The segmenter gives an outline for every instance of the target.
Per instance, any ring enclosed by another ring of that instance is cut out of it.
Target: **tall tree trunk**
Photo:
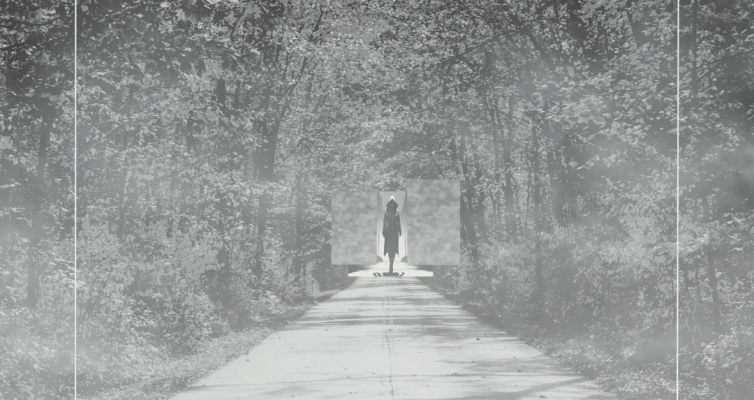
[[[118,212],[117,235],[120,240],[123,240],[125,229],[125,220],[127,203],[126,202],[126,188],[128,185],[129,160],[126,154],[127,146],[127,141],[128,131],[124,129],[122,136],[122,154],[124,154],[123,164],[121,174],[118,180]]]
[[[265,120],[261,123],[262,131],[262,142],[257,155],[259,159],[258,179],[263,182],[271,182],[274,178],[274,167],[279,128],[283,116],[278,114],[284,110],[277,109],[280,107],[270,107],[273,87],[271,81],[265,91],[264,99],[266,104],[262,105],[267,109]],[[268,213],[272,203],[272,193],[266,189],[259,197],[259,205],[257,217],[257,247],[255,263],[253,269],[254,275],[260,279],[263,273],[264,237],[268,221]]]
[[[507,234],[510,241],[516,241],[518,235],[515,208],[515,203],[513,185],[514,181],[513,174],[513,162],[511,154],[512,138],[512,122],[513,102],[512,98],[508,98],[509,109],[506,118],[508,129],[505,138],[505,144],[503,150],[503,162],[505,181],[503,188],[505,208],[505,221]]]
[[[721,306],[718,287],[718,280],[716,274],[714,249],[715,243],[711,238],[706,246],[705,245],[706,266],[712,300],[713,324],[713,329],[715,333],[722,333],[722,327]],[[704,217],[706,222],[712,222],[712,215],[708,198],[704,195],[702,202]]]
[[[27,304],[29,308],[35,309],[37,305],[39,286],[39,247],[43,233],[44,219],[42,209],[46,197],[45,172],[47,161],[47,151],[49,146],[51,131],[51,121],[45,120],[41,127],[38,151],[35,182],[34,183],[34,195],[31,204],[31,209],[32,223],[28,250],[27,265]]]
[[[564,189],[557,170],[559,167],[559,160],[555,160],[554,151],[548,143],[546,152],[547,160],[547,168],[551,191],[551,201],[553,214],[559,226],[567,226],[567,222],[564,213]]]
[[[225,276],[231,269],[231,242],[230,233],[228,230],[229,215],[231,206],[229,203],[228,193],[224,193],[221,189],[216,190],[215,199],[216,205],[218,212],[218,219],[216,223],[216,227],[218,235],[221,239],[220,247],[217,252],[216,259],[218,264],[224,272],[222,275]]]
[[[691,82],[690,80],[691,88],[692,105],[695,105],[698,94],[698,68],[697,63],[698,41],[697,37],[698,33],[697,31],[698,27],[698,8],[699,0],[693,0],[692,9],[692,19],[691,23],[692,27],[692,32],[691,36],[692,43],[691,47],[692,55]]]
[[[574,225],[578,223],[579,219],[578,210],[578,192],[577,183],[578,176],[575,167],[569,166],[565,163],[569,160],[573,160],[576,156],[574,146],[569,146],[567,136],[561,136],[560,143],[555,149],[554,156],[556,164],[560,164],[562,168],[560,169],[562,186],[565,194],[564,205],[566,211],[565,215],[570,225]],[[560,158],[560,162],[556,161]]]
[[[266,229],[268,214],[268,209],[271,203],[270,194],[265,191],[259,195],[259,206],[257,210],[257,215],[256,226],[257,232],[256,241],[257,247],[255,253],[255,261],[253,267],[253,274],[259,279],[261,279],[263,272],[264,240],[264,233]]]
[[[493,139],[495,160],[494,175],[496,188],[500,188],[502,185],[501,178],[502,180],[501,174],[503,167],[500,155],[501,152],[499,135],[500,133],[500,125],[493,131]],[[502,238],[502,221],[499,191],[496,191],[490,194],[493,207],[494,223],[493,227],[496,238]]]
[[[541,194],[540,182],[539,140],[537,129],[534,119],[532,119],[532,150],[531,154],[532,160],[532,200],[534,208],[533,217],[534,221],[535,251],[535,276],[537,285],[540,290],[544,288],[543,263],[541,236],[543,229],[542,225]]]
[[[296,183],[295,188],[296,194],[293,230],[294,238],[293,242],[294,246],[293,251],[294,282],[298,285],[303,285],[304,283],[302,277],[303,271],[302,248],[303,214],[305,203],[305,195],[306,180],[303,172],[298,172],[296,178]]]
[[[485,204],[486,196],[486,191],[480,188],[472,193],[476,195],[475,205],[473,208],[474,221],[478,227],[479,235],[482,243],[490,244],[489,237],[489,228],[487,223],[485,214],[486,208]],[[478,160],[475,163],[475,176],[474,183],[480,183],[483,175],[484,171]],[[470,200],[474,202],[474,199]]]
[[[562,201],[563,215],[565,222],[568,226],[572,226],[577,216],[577,193],[575,185],[569,180],[569,176],[576,176],[572,171],[570,174],[568,168],[573,168],[566,164],[563,158],[563,150],[562,152],[564,138],[561,137],[560,142],[554,147],[553,152],[554,166],[556,166],[563,197]]]
[[[549,140],[545,143],[546,151],[546,159],[548,175],[551,189],[551,199],[553,214],[558,225],[564,227],[569,226],[570,219],[569,212],[575,201],[567,201],[566,198],[570,198],[576,194],[575,187],[567,187],[566,180],[566,175],[561,158],[560,150],[564,143],[564,136],[558,124],[553,123],[543,118],[540,120]]]
[[[476,226],[480,243],[489,243],[489,231],[485,216],[485,207],[486,193],[482,188],[477,186],[482,180],[484,173],[484,169],[478,159],[475,155],[479,153],[473,135],[469,135],[468,144],[472,149],[468,157],[470,162],[473,162],[473,171],[468,168],[468,163],[464,163],[465,168],[464,173],[467,179],[470,179],[471,186],[473,190],[468,192],[469,196],[468,200],[473,222]],[[469,154],[466,144],[464,147],[464,154]],[[468,132],[467,126],[465,126],[463,131]],[[464,133],[463,138],[467,137]]]
[[[493,222],[492,229],[495,237],[499,240],[503,239],[502,230],[502,215],[500,204],[500,192],[498,188],[502,187],[501,176],[503,168],[501,157],[501,136],[505,137],[505,130],[500,120],[499,106],[496,100],[493,104],[485,94],[483,100],[493,126],[492,130],[494,161],[494,168],[495,190],[490,190],[489,194],[493,209]],[[488,60],[491,56],[487,53]]]
[[[218,235],[221,239],[221,245],[216,257],[218,265],[220,266],[222,271],[220,275],[225,279],[229,279],[232,266],[231,259],[232,242],[231,235],[231,227],[229,227],[233,213],[233,206],[230,196],[229,189],[217,188],[215,194],[215,198],[216,208],[218,212],[218,220],[216,224]],[[219,153],[218,155],[221,160],[219,164],[221,174],[227,176],[231,179],[230,188],[232,185],[234,164],[233,149],[235,130],[232,126],[223,126],[229,131],[226,135],[222,135],[219,145]],[[215,92],[218,105],[224,117],[230,117],[231,113],[226,106],[227,92],[227,88],[224,79],[219,79],[217,83]]]
[[[136,103],[133,96],[136,89],[134,85],[128,87],[129,92],[125,101],[125,106],[122,115],[126,123],[122,131],[121,144],[121,152],[124,156],[123,165],[118,184],[118,213],[117,236],[122,241],[124,237],[125,230],[127,201],[126,202],[127,192],[129,167],[130,161],[127,154],[128,147],[129,133],[128,125],[130,122],[130,112],[131,106]]]
[[[496,240],[500,241],[504,239],[503,231],[501,206],[500,205],[500,197],[499,192],[492,191],[488,194],[491,200],[492,208],[492,221],[493,219],[492,233]]]
[[[459,167],[459,174],[462,178],[461,208],[460,212],[461,226],[463,238],[470,247],[470,252],[472,263],[475,266],[478,260],[478,254],[477,249],[478,243],[478,239],[473,219],[472,203],[473,199],[474,186],[468,174],[468,169],[466,157],[466,143],[465,138],[462,134],[461,139],[460,146],[455,146],[455,139],[453,139],[451,151],[455,154],[457,148],[457,160]]]
[[[631,9],[635,4],[634,0],[627,0],[626,5],[626,16],[630,26],[637,48],[648,42],[651,38],[649,35],[645,34],[646,26],[631,13]]]
[[[2,252],[0,262],[12,269],[12,264],[9,259],[9,253],[13,231],[11,224],[11,190],[9,185],[12,181],[12,177],[10,173],[6,168],[6,160],[0,160],[0,252]],[[12,60],[11,53],[9,50],[5,58],[5,91],[2,100],[3,105],[2,107],[3,129],[0,133],[0,140],[10,140],[12,137],[12,125],[10,122],[11,97],[12,91],[7,89],[12,85],[11,80],[15,78],[15,74],[12,69]],[[12,272],[9,277],[9,281],[13,278]],[[2,258],[5,258],[5,263]]]
[[[13,231],[11,225],[11,188],[8,186],[11,182],[10,174],[6,170],[5,163],[0,160],[0,263],[1,263],[10,267],[12,264],[8,258],[11,240],[10,238]]]

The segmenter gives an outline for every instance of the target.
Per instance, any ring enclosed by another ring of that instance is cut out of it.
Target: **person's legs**
[[[395,255],[395,253],[389,253],[389,261],[390,259],[389,272],[392,273],[393,271],[393,266]]]

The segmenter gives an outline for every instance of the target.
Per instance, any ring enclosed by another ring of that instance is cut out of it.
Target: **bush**
[[[159,334],[163,337],[173,353],[193,353],[201,343],[213,335],[212,324],[221,328],[222,324],[216,322],[215,308],[206,294],[200,290],[189,286],[184,283],[170,296],[162,314],[158,316],[158,326]]]
[[[681,391],[686,399],[693,400],[720,400],[724,399],[737,400],[749,399],[754,390],[754,382],[751,378],[754,374],[754,332],[750,328],[743,330],[721,335],[710,342],[700,346],[687,346],[681,349]]]
[[[36,310],[29,309],[24,302],[26,293],[22,286],[0,286],[1,299],[0,303],[0,391],[5,399],[48,399],[71,398],[73,394],[73,284],[71,263],[62,258],[53,258],[52,254],[63,255],[67,253],[64,246],[72,244],[64,242],[51,248],[40,256],[40,260],[49,260],[46,264],[50,268],[41,268],[40,289]],[[7,270],[19,275],[26,272],[21,259]],[[14,281],[21,277],[13,276]]]

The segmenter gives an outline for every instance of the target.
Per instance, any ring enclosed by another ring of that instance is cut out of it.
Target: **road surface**
[[[305,315],[269,337],[248,353],[177,395],[172,400],[221,399],[425,399],[429,400],[452,399],[528,400],[535,399],[615,399],[613,395],[604,391],[595,383],[571,371],[523,342],[489,325],[435,292],[416,279],[405,277],[360,277],[347,289],[313,308]]]

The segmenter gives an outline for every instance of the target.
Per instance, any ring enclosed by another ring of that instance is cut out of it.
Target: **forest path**
[[[597,384],[571,371],[523,342],[487,324],[414,278],[400,277],[363,277],[357,279],[349,288],[311,309],[302,317],[268,338],[248,353],[177,395],[172,400],[209,399],[432,399],[493,399],[497,400],[560,399],[611,399],[616,397],[602,390]]]

